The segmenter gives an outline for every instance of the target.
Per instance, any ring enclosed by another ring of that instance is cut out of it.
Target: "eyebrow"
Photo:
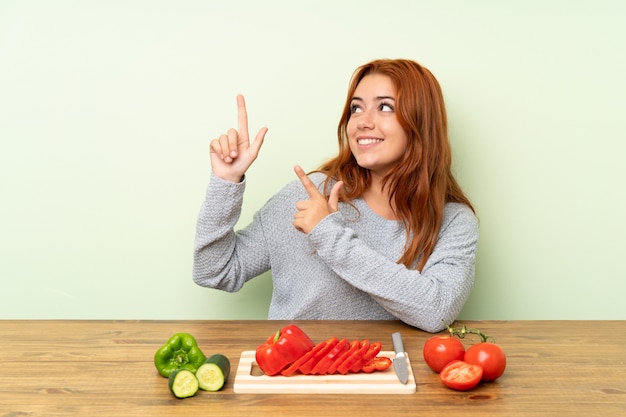
[[[375,99],[376,101],[391,100],[395,101],[395,98],[391,96],[379,96],[375,97]],[[353,95],[352,100],[364,101],[364,99],[360,97],[356,96],[354,96]]]

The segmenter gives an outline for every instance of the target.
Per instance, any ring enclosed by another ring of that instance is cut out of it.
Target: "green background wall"
[[[447,100],[457,176],[477,208],[482,226],[474,291],[461,319],[626,319],[624,256],[626,245],[626,197],[624,192],[626,140],[625,108],[626,92],[626,1],[483,1],[334,1],[208,1],[202,0],[0,1],[0,7],[0,240],[1,318],[190,319],[265,318],[271,292],[269,274],[252,281],[240,293],[228,294],[195,286],[190,278],[195,221],[210,171],[208,141],[236,123],[235,94],[246,94],[252,131],[263,125],[271,127],[261,154],[251,170],[241,223],[247,223],[265,200],[294,177],[292,166],[297,163],[310,170],[335,152],[335,131],[350,75],[357,66],[380,56],[413,58],[431,69],[441,82]]]

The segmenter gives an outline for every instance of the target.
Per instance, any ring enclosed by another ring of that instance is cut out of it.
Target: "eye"
[[[385,102],[381,102],[379,108],[381,111],[386,112],[394,112],[395,110],[393,105],[389,103]]]
[[[353,103],[350,106],[350,114],[354,114],[362,111],[362,107],[357,104]]]

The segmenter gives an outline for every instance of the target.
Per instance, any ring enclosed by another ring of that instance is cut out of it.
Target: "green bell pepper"
[[[154,358],[154,364],[161,375],[168,378],[172,372],[177,369],[186,369],[194,373],[203,364],[206,359],[204,353],[200,350],[194,337],[187,333],[176,333],[161,347],[156,352]]]

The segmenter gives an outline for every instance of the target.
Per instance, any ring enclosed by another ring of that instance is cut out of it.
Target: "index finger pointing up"
[[[315,185],[300,166],[296,165],[294,168],[295,173],[296,173],[304,187],[310,199],[315,199],[324,198],[323,196]]]
[[[244,96],[240,94],[241,95],[237,95],[238,117],[238,130],[239,134],[244,141],[249,141],[248,124],[247,112],[246,107]]]

